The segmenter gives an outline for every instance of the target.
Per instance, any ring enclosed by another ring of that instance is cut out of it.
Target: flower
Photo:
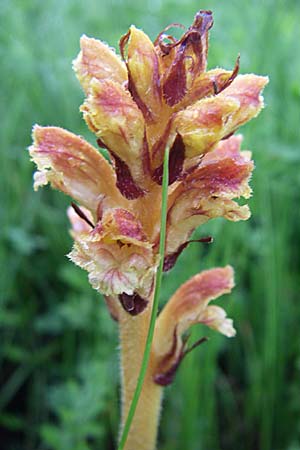
[[[162,311],[157,320],[156,324],[153,351],[157,365],[155,369],[155,381],[161,385],[166,385],[171,382],[179,365],[184,357],[190,349],[186,349],[187,340],[183,340],[182,336],[191,326],[197,323],[204,324],[211,328],[216,330],[228,337],[234,337],[236,332],[233,327],[232,320],[226,317],[226,313],[221,307],[214,305],[209,305],[209,302],[222,295],[230,292],[234,285],[233,276],[233,269],[229,266],[222,268],[217,268],[205,271],[193,277],[179,288],[171,298]],[[199,343],[203,342],[202,338]]]
[[[80,42],[81,51],[72,65],[86,95],[81,111],[88,126],[95,135],[99,146],[108,150],[109,160],[82,138],[60,128],[35,126],[33,130],[33,145],[28,150],[38,169],[34,175],[34,189],[49,183],[71,197],[78,203],[69,214],[73,228],[74,247],[69,256],[74,263],[88,271],[91,285],[104,294],[109,304],[118,300],[128,313],[136,315],[143,311],[151,298],[158,261],[160,223],[162,167],[165,148],[170,148],[166,254],[164,268],[169,270],[188,243],[189,238],[196,227],[215,217],[223,217],[231,221],[246,220],[250,214],[248,205],[240,206],[234,199],[240,197],[249,198],[251,191],[248,184],[253,167],[249,152],[240,151],[242,137],[233,135],[239,127],[257,115],[263,107],[261,92],[269,79],[252,74],[238,76],[239,58],[231,72],[221,69],[206,70],[208,46],[208,33],[213,23],[212,14],[209,10],[196,13],[193,23],[178,41],[167,33],[168,26],[153,43],[144,32],[132,26],[120,41],[121,58],[105,43],[83,35]],[[205,301],[201,298],[201,313],[197,310],[197,318],[188,320],[206,323],[227,335],[233,335],[233,328],[221,309],[215,306],[207,306],[208,293]],[[201,285],[207,275],[213,286],[213,278],[225,273],[228,286],[217,290],[217,295],[230,289],[231,271],[227,268],[204,273],[180,289]],[[165,347],[169,352],[172,336],[176,336],[176,355],[183,353],[179,335],[184,320],[177,318],[176,325],[170,326]],[[159,320],[159,325],[168,313],[164,311]],[[175,299],[169,303],[173,306],[180,301]],[[189,300],[181,300],[182,305],[187,306]]]

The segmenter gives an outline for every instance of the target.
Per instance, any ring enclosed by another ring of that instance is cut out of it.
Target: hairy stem
[[[121,352],[122,404],[122,429],[126,419],[137,383],[137,379],[140,371],[149,325],[151,312],[151,308],[147,308],[143,314],[133,317],[124,311],[120,315],[119,319],[120,331]],[[150,356],[150,361],[148,366],[140,396],[124,449],[129,450],[154,450],[156,445],[157,430],[158,426],[162,393],[162,388],[153,382],[152,378],[154,362]]]

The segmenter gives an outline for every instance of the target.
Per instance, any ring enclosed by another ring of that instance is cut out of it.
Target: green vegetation
[[[237,54],[241,52],[241,73],[253,72],[270,75],[270,83],[265,92],[266,108],[259,117],[242,130],[245,136],[243,147],[253,150],[256,168],[252,183],[254,195],[250,202],[252,217],[248,222],[236,224],[217,219],[196,232],[198,236],[213,235],[214,243],[210,245],[193,244],[181,256],[177,265],[163,280],[164,301],[184,281],[202,269],[230,263],[235,267],[237,288],[222,300],[239,333],[232,341],[198,326],[193,331],[194,340],[206,334],[211,340],[189,355],[180,369],[174,384],[166,390],[158,450],[300,450],[300,407],[299,392],[300,358],[299,250],[300,240],[300,178],[299,174],[300,152],[300,33],[299,29],[300,5],[298,0],[258,0],[204,1],[154,0],[141,2],[126,0],[46,0],[2,0],[0,12],[1,100],[0,283],[1,370],[0,405],[0,447],[4,450],[88,450],[113,449],[118,432],[119,410],[118,338],[116,324],[110,320],[102,299],[88,284],[86,273],[73,265],[63,256],[72,248],[65,211],[70,199],[47,188],[35,194],[32,189],[33,167],[25,150],[30,143],[30,130],[33,124],[58,125],[82,135],[93,143],[93,136],[87,131],[78,110],[84,96],[71,70],[71,62],[78,52],[80,35],[84,33],[105,40],[113,47],[132,22],[153,37],[169,22],[181,22],[188,26],[196,10],[208,8],[214,11],[215,25],[211,33],[209,66],[233,67]]]

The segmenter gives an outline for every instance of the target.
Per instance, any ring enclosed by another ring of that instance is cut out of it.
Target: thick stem
[[[136,385],[144,352],[151,312],[151,308],[147,308],[142,314],[134,317],[122,310],[119,317],[121,352],[121,374],[122,396],[122,428],[126,419]],[[157,431],[159,420],[162,395],[162,388],[158,385],[154,383],[152,378],[154,361],[150,358],[149,364],[135,414],[124,449],[127,450],[154,450],[156,446]]]

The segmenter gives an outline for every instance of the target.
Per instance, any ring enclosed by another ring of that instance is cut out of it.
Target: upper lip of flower
[[[230,135],[240,126],[257,115],[264,105],[260,94],[268,79],[254,75],[237,75],[239,67],[238,60],[233,71],[218,69],[206,71],[208,32],[212,25],[211,11],[200,11],[195,17],[193,24],[177,42],[173,37],[170,43],[165,42],[165,35],[161,33],[153,45],[146,34],[132,26],[128,32],[120,41],[122,59],[104,43],[85,36],[81,37],[81,51],[74,63],[75,72],[86,94],[86,99],[81,109],[87,125],[96,134],[99,144],[109,150],[111,164],[94,148],[80,137],[56,127],[34,127],[33,134],[34,143],[30,150],[31,157],[38,167],[35,177],[35,188],[50,182],[53,186],[68,194],[91,212],[91,224],[101,223],[106,212],[118,208],[128,212],[133,218],[130,222],[133,228],[143,230],[143,239],[139,238],[140,245],[154,252],[148,263],[155,267],[156,262],[154,256],[159,233],[161,168],[165,146],[170,146],[170,181],[168,211],[168,231],[166,252],[171,255],[183,244],[197,225],[213,217],[224,216],[232,220],[246,219],[249,215],[248,207],[239,205],[231,200],[240,196],[248,197],[250,193],[248,183],[253,166],[248,156],[239,151],[240,139]],[[92,232],[79,226],[80,232],[73,232],[78,242],[81,235]]]

